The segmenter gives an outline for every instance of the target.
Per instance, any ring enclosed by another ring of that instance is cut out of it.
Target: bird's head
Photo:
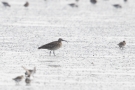
[[[58,40],[59,42],[63,41],[67,42],[68,41],[61,39],[63,38],[59,38]]]
[[[122,42],[125,43],[125,41]]]

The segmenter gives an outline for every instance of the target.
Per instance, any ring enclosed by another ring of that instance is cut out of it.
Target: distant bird
[[[117,44],[120,48],[124,49],[123,48],[126,44],[126,42],[124,41],[122,42],[121,42],[118,44]]]
[[[36,68],[35,66],[33,70],[31,69],[27,69],[23,66],[21,67],[25,70],[26,70],[25,75],[26,77],[30,77],[32,75],[33,77],[36,72]]]
[[[9,4],[6,2],[2,2],[5,7],[8,7],[6,6],[11,7],[10,4]]]
[[[54,41],[47,44],[43,45],[37,49],[46,49],[50,50],[50,54],[51,56],[51,52],[52,50],[55,57],[55,52],[54,51],[58,49],[62,46],[62,41],[66,41],[66,42],[68,41],[61,39],[63,38],[59,38],[58,41]]]
[[[80,0],[75,0],[77,2]]]
[[[122,6],[118,4],[117,4],[112,5],[116,8],[122,8]]]
[[[14,82],[15,81],[18,85],[19,83],[23,78],[23,75],[19,76],[15,77],[17,78],[13,78]]]
[[[127,0],[123,0],[126,2],[127,2]]]
[[[31,82],[30,75],[26,77],[25,81],[26,85],[30,85]]]
[[[29,2],[27,2],[23,5],[26,7],[30,6],[29,5]]]
[[[72,4],[68,4],[69,6],[74,7],[78,7],[78,5],[74,3],[70,3]]]
[[[36,68],[35,66],[33,70],[29,69],[28,71],[30,72],[30,75],[34,75],[36,72]],[[27,77],[29,75],[27,71],[26,70],[25,74]]]
[[[96,4],[97,2],[97,0],[91,0],[89,1],[93,4]]]

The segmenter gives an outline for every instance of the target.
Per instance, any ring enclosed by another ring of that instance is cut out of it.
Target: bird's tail
[[[38,49],[41,49],[43,47],[38,47]]]

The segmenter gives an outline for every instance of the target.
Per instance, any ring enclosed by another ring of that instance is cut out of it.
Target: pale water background
[[[121,0],[98,0],[96,5],[91,4],[88,0],[81,0],[78,2],[79,8],[73,8],[67,5],[70,3],[75,2],[74,0],[46,0],[48,1],[40,0],[28,0],[31,5],[27,8],[23,7],[25,0],[0,0],[2,1],[6,1],[10,3],[12,7],[4,7],[1,2],[0,7],[0,90],[135,90],[135,29],[135,0],[130,0],[126,3]],[[25,72],[21,66],[24,66],[31,69],[35,66],[37,67],[37,71],[32,81],[30,86],[26,86],[24,79],[18,87],[12,79],[13,78],[20,75],[24,75],[24,71]],[[62,38],[70,42],[63,42],[62,48],[56,51],[56,56],[49,56],[49,50],[38,50],[37,48],[42,45],[52,41],[58,40],[58,38]],[[116,44],[124,40],[128,43],[123,50],[120,50]],[[119,9],[115,8],[112,5],[114,4],[121,4],[123,8]]]

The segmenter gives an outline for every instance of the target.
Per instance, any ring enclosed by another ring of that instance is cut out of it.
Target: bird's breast
[[[53,50],[55,50],[59,49],[62,45],[61,41],[59,44],[58,42],[56,46],[54,46]]]

